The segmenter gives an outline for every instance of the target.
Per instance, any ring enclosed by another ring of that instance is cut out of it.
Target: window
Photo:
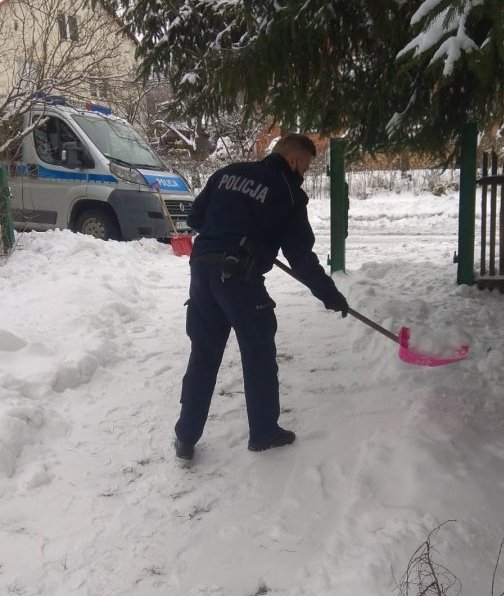
[[[109,158],[124,161],[130,164],[141,164],[146,167],[159,169],[164,167],[162,163],[157,156],[129,124],[120,120],[103,117],[98,114],[88,114],[84,115],[76,114],[71,116],[78,126],[98,149],[103,154]]]
[[[92,98],[103,99],[107,99],[109,94],[108,83],[107,79],[101,79],[97,77],[93,77],[90,82],[90,95]]]
[[[78,30],[78,25],[76,16],[68,16],[61,13],[58,17],[58,25],[60,37],[60,40],[64,40],[79,41]]]
[[[62,158],[62,154],[63,144],[69,142],[76,142],[78,147],[82,147],[82,143],[66,123],[58,118],[52,117],[48,117],[43,124],[37,127],[34,131],[34,142],[36,151],[38,155],[44,162],[54,165],[64,165]]]

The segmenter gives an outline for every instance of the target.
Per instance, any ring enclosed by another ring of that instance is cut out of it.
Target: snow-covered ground
[[[180,383],[190,348],[185,333],[185,307],[189,280],[188,259],[174,257],[170,247],[151,241],[106,243],[65,231],[18,236],[18,247],[0,269],[0,595],[43,596],[379,596],[392,594],[413,553],[433,529],[450,519],[433,537],[434,559],[460,578],[465,596],[491,595],[492,578],[504,532],[504,295],[456,285],[457,195],[380,194],[352,202],[346,273],[334,276],[352,307],[397,333],[402,325],[410,326],[414,345],[439,354],[467,342],[471,348],[466,361],[436,369],[402,364],[394,343],[351,317],[344,319],[324,309],[302,286],[277,269],[266,276],[269,289],[278,306],[278,354],[283,408],[281,423],[299,435],[295,445],[258,454],[247,451],[247,429],[239,354],[234,337],[229,343],[204,436],[190,465],[179,465],[172,452],[173,426],[178,416]],[[316,251],[325,264],[329,245],[329,201],[311,201],[310,216],[317,235]],[[495,595],[504,591],[503,560],[495,578]]]

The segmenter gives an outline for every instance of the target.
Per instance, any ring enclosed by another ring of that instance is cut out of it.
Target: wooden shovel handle
[[[355,318],[377,331],[384,335],[396,343],[400,344],[399,337],[370,319],[358,312],[351,308],[347,312]]]
[[[370,319],[351,308],[349,308],[348,313],[360,321],[382,334],[396,343],[400,344],[399,337]],[[274,264],[295,279],[303,283],[301,279],[295,274],[293,270],[279,260],[275,258]]]

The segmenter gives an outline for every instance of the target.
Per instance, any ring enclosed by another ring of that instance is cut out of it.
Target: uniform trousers
[[[198,261],[191,264],[191,282],[186,317],[186,332],[191,341],[191,350],[187,368],[182,384],[180,417],[175,426],[175,434],[183,443],[196,444],[203,432],[223,355],[231,328],[235,332],[240,350],[250,437],[252,441],[268,440],[277,434],[280,409],[275,337],[277,325],[274,309],[276,304],[267,293],[262,276],[252,283],[236,276],[222,282],[220,266]]]

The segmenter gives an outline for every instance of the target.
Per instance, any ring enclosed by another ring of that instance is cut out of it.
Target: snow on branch
[[[435,9],[436,9],[443,0],[425,0],[419,8],[414,14],[411,19],[411,25],[415,25],[415,24],[419,23]]]
[[[424,20],[425,24],[423,30],[402,49],[397,55],[398,59],[413,52],[413,56],[417,57],[437,47],[430,61],[430,66],[439,61],[444,61],[443,75],[447,77],[452,74],[454,66],[461,56],[463,52],[467,53],[479,50],[479,46],[467,35],[466,24],[468,16],[476,6],[483,4],[483,0],[468,0],[461,9],[456,10],[451,6],[440,10],[436,16],[430,15],[441,4],[441,0],[426,0],[411,18],[411,24],[414,25]]]
[[[467,53],[479,50],[477,44],[465,34],[465,24],[466,18],[465,15],[461,19],[455,36],[449,38],[442,42],[430,61],[430,65],[439,60],[444,60],[443,75],[447,77],[453,72],[454,65],[460,57],[463,50]]]

